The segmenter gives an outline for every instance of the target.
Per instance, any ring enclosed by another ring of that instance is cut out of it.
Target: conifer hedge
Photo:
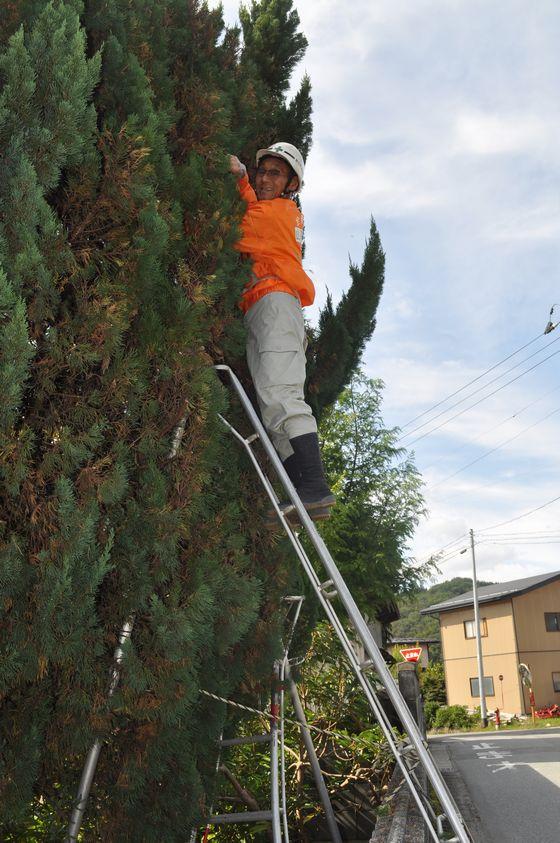
[[[307,46],[290,0],[259,0],[241,15],[242,30],[224,27],[221,11],[192,0],[8,0],[0,18],[0,702],[0,835],[5,841],[62,840],[86,752],[97,735],[105,740],[87,815],[84,840],[182,842],[206,812],[212,788],[215,742],[225,709],[200,697],[200,687],[225,695],[248,688],[267,675],[277,643],[277,605],[295,575],[281,545],[272,545],[261,516],[267,506],[245,461],[217,418],[228,397],[210,367],[221,359],[242,367],[242,324],[235,304],[250,270],[232,249],[242,208],[227,170],[227,151],[251,161],[256,149],[282,136],[308,151],[311,141],[311,85],[306,77],[293,100],[286,99],[290,74]],[[108,708],[107,685],[119,629],[131,614],[137,619],[118,690]],[[348,373],[372,324],[374,308],[361,338],[350,345]],[[175,430],[184,419],[184,433],[175,458],[169,459]],[[382,284],[378,265],[370,283]]]

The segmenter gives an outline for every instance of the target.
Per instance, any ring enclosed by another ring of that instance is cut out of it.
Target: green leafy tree
[[[61,839],[87,750],[97,735],[108,739],[98,767],[88,821],[88,835],[109,840],[178,840],[202,817],[213,771],[206,757],[221,727],[223,710],[198,696],[201,686],[221,694],[268,671],[277,638],[274,609],[290,578],[280,548],[272,552],[258,515],[266,506],[216,415],[225,408],[224,394],[211,370],[212,357],[242,352],[235,303],[249,272],[232,251],[240,204],[227,173],[225,152],[238,144],[227,90],[217,82],[235,59],[234,39],[221,43],[222,15],[194,2],[45,2],[12,2],[0,28],[0,134],[2,141],[0,244],[0,377],[7,398],[1,416],[2,515],[0,525],[0,579],[4,612],[0,680],[2,838],[6,840]],[[137,620],[113,707],[107,708],[107,682],[119,627],[132,614]],[[174,434],[182,420],[182,436],[175,459],[169,460]],[[198,90],[197,111],[186,112],[186,92]]]
[[[442,662],[431,662],[427,667],[420,672],[420,684],[423,697],[425,703],[434,702],[440,705],[445,705],[447,698],[446,693],[444,669]]]
[[[372,336],[376,323],[375,316],[383,288],[385,257],[376,225],[373,219],[361,266],[350,264],[351,285],[335,309],[330,294],[320,316],[318,329],[312,337],[310,347],[307,386],[307,393],[317,419],[321,418],[326,409],[330,407],[358,370],[365,344]]]
[[[268,671],[277,646],[279,596],[293,590],[294,566],[262,526],[267,505],[249,467],[216,416],[227,408],[226,395],[210,366],[223,358],[238,365],[243,354],[242,324],[236,303],[250,270],[233,249],[242,207],[227,169],[227,152],[239,151],[247,158],[284,129],[305,152],[311,141],[311,99],[309,79],[288,103],[286,81],[306,45],[291,2],[259,1],[243,20],[244,46],[238,28],[225,28],[221,12],[195,0],[13,0],[3,5],[0,28],[0,383],[4,394],[0,414],[0,595],[3,608],[0,677],[0,835],[5,841],[61,840],[87,751],[96,736],[104,740],[85,828],[90,840],[177,841],[206,814],[214,780],[212,747],[224,721],[224,709],[200,695],[201,688],[226,696],[236,688],[246,694]],[[118,690],[108,707],[107,684],[120,627],[130,615],[136,619]]]
[[[332,407],[324,414],[320,428],[325,465],[338,500],[331,517],[322,530],[324,537],[362,609],[370,613],[398,595],[414,590],[429,573],[429,566],[418,566],[408,552],[408,543],[424,510],[420,477],[410,457],[396,445],[398,430],[386,428],[381,415],[382,383],[358,374]]]

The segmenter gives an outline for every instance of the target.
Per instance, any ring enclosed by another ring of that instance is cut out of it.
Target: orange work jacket
[[[241,196],[248,204],[241,226],[242,238],[234,247],[239,251],[249,256],[253,262],[252,280],[245,286],[240,304],[241,309],[245,312],[257,301],[269,292],[287,292],[299,299],[302,306],[313,304],[315,293],[314,285],[302,266],[303,216],[294,201],[282,198],[258,201],[246,175],[237,182]]]

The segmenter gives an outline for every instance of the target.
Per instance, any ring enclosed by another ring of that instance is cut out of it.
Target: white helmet
[[[304,161],[302,156],[298,149],[292,144],[285,142],[277,142],[266,148],[259,150],[256,155],[256,164],[258,166],[262,158],[269,156],[279,158],[285,160],[292,168],[299,179],[298,190],[301,188],[304,174]]]

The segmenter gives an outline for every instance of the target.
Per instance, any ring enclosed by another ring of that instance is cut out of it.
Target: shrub
[[[435,715],[433,726],[436,729],[466,729],[471,727],[477,723],[477,717],[468,713],[466,706],[456,705],[450,706],[443,706],[439,708]]]
[[[440,708],[440,704],[434,700],[430,700],[425,703],[424,710],[426,728],[429,729],[433,728],[436,715]]]

